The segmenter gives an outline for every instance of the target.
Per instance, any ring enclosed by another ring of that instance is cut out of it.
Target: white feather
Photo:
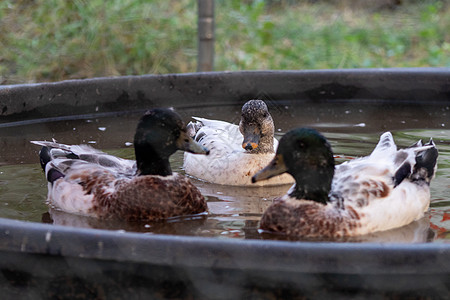
[[[346,162],[336,167],[330,195],[342,193],[346,212],[357,211],[360,217],[360,226],[354,234],[364,234],[377,231],[387,230],[405,225],[421,218],[429,206],[430,198],[430,190],[427,184],[404,180],[394,188],[394,174],[407,161],[411,166],[411,172],[414,166],[416,153],[434,146],[420,146],[398,150],[393,140],[391,133],[387,132],[382,135],[378,144],[370,156]],[[375,185],[388,192],[387,196],[372,195],[370,191]],[[339,205],[337,200],[332,201],[329,205],[334,206]]]
[[[290,184],[295,180],[288,174],[284,174],[256,184],[251,184],[251,177],[257,172],[266,166],[274,157],[275,153],[257,154],[252,154],[248,153],[242,148],[243,138],[238,126],[227,122],[194,117],[195,120],[200,121],[203,125],[196,134],[200,143],[210,151],[209,156],[197,155],[185,152],[184,157],[184,166],[185,172],[189,175],[205,181],[227,185],[251,185],[256,186]],[[278,145],[278,141],[274,137],[274,148],[276,149]]]
[[[81,160],[98,164],[114,172],[117,172],[123,175],[133,176],[137,170],[136,161],[132,160],[124,159],[111,155],[86,145],[69,145],[57,143],[55,141],[51,142],[45,141],[30,141],[34,144],[49,147],[50,149],[51,160],[59,158],[65,158],[72,153],[78,156]]]
[[[93,200],[93,194],[86,194],[81,185],[76,181],[71,179],[73,174],[74,175],[81,170],[80,165],[86,165],[86,163],[82,161],[74,161],[76,162],[66,176],[58,179],[53,183],[48,183],[48,200],[49,204],[58,209],[60,209],[66,212],[90,216],[91,212]],[[60,164],[65,162],[65,159],[54,159],[46,165],[46,174],[51,168],[56,169],[60,169]]]

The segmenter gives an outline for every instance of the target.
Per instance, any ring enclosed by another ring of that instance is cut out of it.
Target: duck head
[[[298,128],[290,131],[281,138],[275,157],[267,166],[252,177],[252,182],[255,182],[270,178],[287,172],[295,178],[296,182],[295,186],[289,196],[298,199],[305,199],[325,203],[328,201],[328,194],[331,188],[331,184],[334,173],[334,159],[331,147],[326,138],[314,129],[306,128]]]
[[[250,100],[243,105],[242,110],[241,119],[239,125],[240,131],[244,138],[242,145],[243,148],[251,153],[273,153],[273,147],[274,125],[273,120],[264,101],[260,100]]]
[[[134,141],[135,152],[138,170],[139,175],[157,175],[166,176],[172,174],[169,162],[169,157],[178,150],[181,150],[199,154],[209,154],[209,151],[189,137],[186,131],[186,127],[181,118],[176,112],[170,109],[158,108],[147,111],[138,123]]]

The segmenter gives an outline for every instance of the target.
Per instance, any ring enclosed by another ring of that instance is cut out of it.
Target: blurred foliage
[[[450,67],[450,6],[444,1],[431,0],[415,1],[386,0],[374,1],[345,0],[341,1],[239,0],[216,0],[216,21],[215,70],[308,69],[337,68],[420,67]],[[0,4],[0,83],[7,84],[63,80],[67,79],[157,73],[171,73],[192,72],[196,71],[197,51],[197,0],[170,0],[166,1],[144,0],[72,0],[68,1],[46,0],[2,0]]]
[[[413,1],[382,6],[388,1],[365,1],[351,1],[303,1],[298,4],[287,5],[285,1],[244,1],[234,0],[230,1],[222,0],[224,14],[217,12],[217,45],[216,70],[267,69],[301,69],[346,68],[411,67],[450,67],[450,6],[440,1]],[[219,24],[227,24],[226,27]]]
[[[32,81],[51,81],[64,79],[151,73],[184,72],[193,70],[196,65],[196,2],[192,1],[100,0],[79,0],[67,1],[49,0],[21,1],[7,0],[0,3],[0,47],[2,48],[0,60],[0,73],[3,77],[18,76],[17,80]]]

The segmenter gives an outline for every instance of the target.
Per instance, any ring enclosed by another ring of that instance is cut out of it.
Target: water
[[[257,229],[260,216],[274,197],[284,194],[290,186],[264,188],[233,187],[211,184],[191,179],[208,199],[209,215],[187,219],[178,219],[155,223],[129,223],[78,216],[50,209],[46,204],[47,185],[38,161],[38,147],[29,143],[30,140],[49,140],[53,138],[62,143],[71,144],[87,143],[106,152],[126,158],[134,158],[132,143],[135,128],[141,112],[136,113],[81,117],[76,120],[42,120],[13,124],[0,124],[0,142],[2,149],[0,160],[0,217],[6,218],[87,228],[99,228],[113,230],[138,231],[147,234],[165,234],[188,235],[222,238],[257,239],[278,237],[267,235],[261,236]],[[373,149],[381,133],[387,130],[391,131],[397,144],[401,147],[407,146],[422,138],[426,141],[432,136],[439,150],[438,172],[431,185],[431,208],[424,218],[409,225],[395,230],[339,241],[384,242],[450,242],[450,199],[448,191],[450,184],[450,151],[449,106],[436,104],[394,105],[385,103],[351,102],[314,104],[307,102],[296,103],[286,102],[269,103],[270,110],[275,122],[277,138],[293,127],[306,126],[313,127],[323,132],[330,141],[339,163],[353,157],[368,155]],[[177,110],[187,122],[191,115],[224,120],[237,123],[240,115],[240,106],[219,105],[205,108],[184,107]],[[183,173],[182,167],[183,153],[177,152],[171,159],[173,170]]]

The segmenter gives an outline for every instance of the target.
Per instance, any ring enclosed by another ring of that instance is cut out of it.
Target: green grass
[[[354,5],[365,1],[296,1],[268,0],[264,1],[216,0],[216,25],[215,70],[310,69],[341,68],[416,67],[450,67],[450,6],[444,1],[403,1],[402,5],[390,9],[372,5]],[[161,1],[135,0],[74,0],[70,1],[48,0],[23,1],[3,0],[0,4],[0,83],[7,84],[30,82],[56,81],[65,79],[144,74],[194,72],[197,64],[197,5],[195,0]]]

